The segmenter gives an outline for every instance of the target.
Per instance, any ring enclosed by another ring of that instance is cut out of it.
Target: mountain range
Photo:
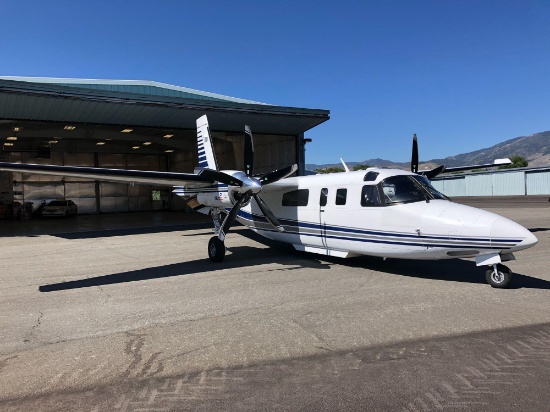
[[[491,163],[498,158],[505,158],[515,155],[519,155],[526,158],[530,166],[541,166],[550,165],[550,131],[528,135],[511,139],[495,145],[491,147],[470,152],[447,157],[443,159],[434,159],[426,161],[421,161],[419,166],[420,170],[427,168],[431,168],[443,164],[449,167],[480,164]],[[365,164],[372,166],[397,168],[410,170],[410,162],[396,162],[389,160],[375,158],[357,162],[345,162],[350,168],[356,165]],[[306,164],[306,170],[312,170],[330,167],[342,167],[341,163],[334,163],[321,165],[311,164]]]

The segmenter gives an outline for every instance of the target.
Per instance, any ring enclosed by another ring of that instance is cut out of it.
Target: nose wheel
[[[512,272],[507,266],[500,264],[493,264],[491,268],[486,271],[486,280],[492,287],[497,288],[506,288],[509,284],[511,280],[512,276]]]

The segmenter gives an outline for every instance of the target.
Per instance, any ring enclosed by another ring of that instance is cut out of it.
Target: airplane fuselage
[[[490,212],[452,202],[441,195],[433,195],[430,188],[422,187],[429,182],[410,172],[388,169],[371,169],[364,171],[288,178],[265,187],[260,193],[284,228],[282,232],[274,229],[266,219],[254,200],[240,210],[236,219],[265,237],[294,245],[297,250],[342,257],[361,255],[370,255],[388,258],[424,259],[443,259],[475,257],[484,262],[483,256],[499,255],[504,260],[514,252],[535,245],[537,238],[522,226],[508,219]],[[210,206],[231,208],[231,188],[220,186],[220,190],[213,195],[217,200]]]

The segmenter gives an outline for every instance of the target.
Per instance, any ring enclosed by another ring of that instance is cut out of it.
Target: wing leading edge
[[[213,183],[213,180],[200,174],[169,172],[115,169],[88,167],[46,165],[0,162],[0,171],[6,171],[52,175],[84,178],[102,181],[132,184],[144,184],[166,186],[177,186],[201,183]]]

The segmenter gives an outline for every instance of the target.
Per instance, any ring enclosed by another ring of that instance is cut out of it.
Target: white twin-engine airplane
[[[215,262],[223,261],[226,249],[224,239],[235,220],[268,238],[291,244],[298,250],[343,258],[360,255],[367,255],[390,258],[435,260],[457,258],[475,258],[477,266],[488,265],[486,280],[493,287],[504,288],[510,283],[512,272],[500,262],[516,259],[512,253],[534,246],[539,240],[524,227],[508,219],[490,212],[454,203],[434,188],[428,179],[444,172],[488,167],[509,162],[509,160],[497,160],[494,164],[448,168],[441,167],[419,173],[417,140],[414,136],[411,172],[393,169],[371,168],[361,171],[319,175],[288,177],[298,169],[296,165],[260,175],[254,175],[254,153],[252,135],[249,127],[245,125],[245,171],[218,170],[206,115],[197,119],[197,134],[199,166],[193,174],[155,171],[142,171],[0,162],[0,170],[90,178],[102,181],[173,186],[176,194],[183,196],[194,209],[212,216],[216,235],[209,240],[208,251],[210,259]],[[221,213],[227,214],[221,222]]]

